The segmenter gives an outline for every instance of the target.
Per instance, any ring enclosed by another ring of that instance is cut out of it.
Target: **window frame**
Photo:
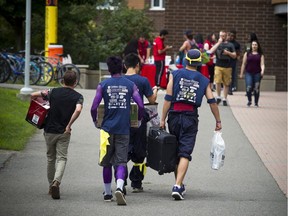
[[[164,11],[165,9],[163,6],[163,2],[166,0],[159,0],[159,6],[155,6],[154,3],[155,0],[151,0],[150,10],[159,11]]]

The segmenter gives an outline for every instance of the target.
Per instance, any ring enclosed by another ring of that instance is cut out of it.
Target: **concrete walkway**
[[[282,118],[269,120],[272,116],[271,111],[276,112],[286,110],[285,106],[281,108],[276,105],[276,109],[271,109],[275,95],[282,94],[279,98],[286,97],[286,94],[276,92],[268,93],[263,92],[261,96],[260,108],[245,108],[246,100],[243,92],[236,93],[229,97],[230,107],[219,106],[223,124],[223,137],[226,143],[226,157],[224,167],[217,171],[210,169],[209,158],[210,145],[215,122],[208,106],[204,101],[199,113],[199,132],[191,163],[185,180],[187,193],[184,201],[176,202],[171,199],[171,189],[174,182],[174,177],[172,173],[159,176],[157,172],[148,168],[144,181],[144,188],[145,192],[138,194],[131,193],[131,189],[127,186],[128,192],[126,197],[128,205],[123,207],[117,206],[116,202],[108,203],[103,202],[102,170],[98,165],[99,131],[93,125],[89,112],[95,92],[95,90],[80,90],[85,98],[84,109],[82,114],[73,127],[71,143],[69,147],[69,158],[61,188],[61,200],[53,200],[47,195],[48,187],[46,176],[46,165],[45,144],[43,136],[40,130],[32,137],[24,151],[13,153],[0,171],[0,215],[48,215],[140,215],[195,215],[204,216],[208,215],[235,216],[251,215],[262,216],[287,216],[287,198],[280,189],[278,183],[282,189],[281,183],[275,181],[273,171],[268,170],[265,166],[265,159],[258,155],[258,151],[254,146],[250,131],[252,130],[249,125],[253,124],[258,136],[268,143],[273,143],[276,148],[266,148],[264,155],[274,155],[271,150],[283,152],[283,166],[286,166],[286,153],[287,145],[286,114],[280,114]],[[272,129],[285,136],[270,141],[265,138]],[[258,128],[263,125],[261,118],[255,119],[251,118],[258,115],[265,117],[274,126]],[[163,102],[165,91],[160,91],[158,96],[159,108],[160,113]],[[282,169],[279,176],[286,183],[286,170]],[[278,125],[283,121],[283,125],[277,129]],[[258,143],[265,143],[261,140],[257,139]],[[5,154],[0,152],[0,158]],[[262,144],[262,149],[266,145]]]

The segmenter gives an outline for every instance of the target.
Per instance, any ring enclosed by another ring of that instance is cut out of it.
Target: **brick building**
[[[204,36],[211,32],[218,33],[222,28],[227,30],[234,29],[237,31],[237,41],[241,44],[243,52],[248,39],[248,35],[251,31],[256,33],[263,49],[265,57],[265,75],[276,75],[276,91],[287,91],[287,1],[285,0],[201,0],[128,0],[128,6],[140,9],[147,7],[146,13],[154,20],[155,30],[159,32],[163,28],[167,29],[169,33],[166,44],[173,45],[174,49],[167,54],[172,55],[176,53],[183,42],[183,32],[188,29],[192,29],[194,33],[200,33]]]

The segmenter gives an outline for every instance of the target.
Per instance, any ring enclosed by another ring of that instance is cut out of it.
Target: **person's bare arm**
[[[220,37],[217,43],[215,44],[214,45],[210,50],[205,51],[210,54],[214,53],[222,42],[223,42],[222,38]],[[204,49],[206,50],[205,47]],[[209,45],[208,48],[209,49]]]
[[[161,54],[172,48],[172,46],[170,46],[166,45],[164,49],[160,50],[158,50],[158,53]]]
[[[82,108],[83,107],[82,104],[76,104],[76,107],[73,114],[72,115],[68,124],[66,127],[64,134],[65,133],[71,133],[71,129],[72,131],[71,127],[72,125],[79,116],[81,114]]]
[[[206,89],[206,93],[205,95],[209,104],[211,111],[216,121],[216,125],[215,130],[218,131],[216,130],[221,130],[222,128],[221,120],[219,111],[218,106],[213,95],[212,91],[210,87],[210,85],[208,85]]]
[[[244,71],[247,63],[247,52],[245,52],[243,56],[241,68],[240,73],[240,78],[243,78]]]
[[[179,49],[180,52],[184,51],[186,49],[187,45],[187,41],[185,41]]]
[[[237,55],[235,51],[234,52],[230,52],[230,51],[224,49],[223,52],[224,55],[227,55],[234,59],[236,59]]]
[[[149,97],[147,97],[149,103],[151,104],[155,104],[157,98],[157,94],[158,90],[157,86],[155,86],[151,89],[153,90],[153,94]]]
[[[264,55],[261,55],[261,76],[263,77],[265,69]]]
[[[164,101],[163,106],[161,119],[160,124],[160,128],[165,128],[165,121],[167,117],[167,115],[171,105],[171,100],[164,99]],[[166,91],[166,94],[165,99],[167,95],[168,96],[172,98],[173,90],[173,76],[169,76],[169,80]]]

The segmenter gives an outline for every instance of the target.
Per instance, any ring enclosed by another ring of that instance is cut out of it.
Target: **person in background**
[[[213,87],[214,79],[214,69],[215,65],[214,61],[215,57],[214,53],[211,53],[210,56],[210,61],[207,63],[206,64],[208,68],[210,84],[210,87],[212,91],[215,91]],[[216,42],[216,37],[214,33],[211,33],[207,35],[207,39],[204,42],[204,49],[207,50],[211,49],[215,44]]]
[[[128,160],[132,160],[134,163],[129,175],[131,182],[131,186],[134,193],[141,192],[143,191],[142,182],[144,178],[146,167],[146,163],[143,162],[146,156],[147,136],[146,138],[147,124],[146,119],[143,119],[139,128],[131,127],[130,130],[130,138],[129,147]],[[140,67],[140,62],[138,56],[134,54],[128,54],[124,59],[124,65],[127,71],[124,77],[135,83],[138,88],[140,95],[143,101],[143,95],[148,99],[149,104],[155,104],[157,97],[157,92],[158,90],[156,86],[151,89],[148,79],[139,75]],[[146,118],[149,118],[146,113]]]
[[[245,52],[243,57],[241,69],[240,78],[242,78],[244,73],[245,73],[246,93],[248,100],[247,106],[250,107],[252,103],[252,91],[254,91],[254,103],[257,108],[258,106],[260,94],[260,82],[264,74],[265,69],[265,65],[263,52],[260,45],[258,41],[254,40],[256,41],[252,41],[250,46],[249,51]]]
[[[207,65],[203,61],[204,60],[203,56],[205,51],[204,48],[204,40],[202,34],[198,33],[199,34],[196,34],[194,38],[201,53],[202,53],[202,65],[198,67],[197,68],[198,71],[202,73],[202,74],[208,78],[209,78],[209,74]],[[207,57],[208,59],[208,56]]]
[[[198,133],[198,109],[201,105],[203,96],[205,95],[210,106],[211,111],[214,116],[216,123],[215,130],[221,130],[222,126],[219,111],[214,97],[209,84],[209,80],[200,73],[196,71],[197,66],[201,65],[201,52],[196,49],[192,49],[187,52],[185,60],[186,62],[186,68],[173,71],[171,76],[169,76],[169,81],[164,101],[160,126],[161,128],[165,128],[165,121],[168,114],[168,127],[170,133],[176,136],[178,143],[178,155],[179,161],[175,173],[175,183],[172,189],[172,197],[176,200],[183,200],[186,190],[183,182],[187,171],[189,163],[192,159],[191,155],[195,146],[197,131]]]
[[[138,46],[139,56],[141,64],[148,63],[149,58],[150,56],[151,46],[148,40],[146,40],[144,35],[141,35],[139,38],[138,42]]]
[[[252,32],[248,34],[248,43],[245,44],[246,50],[246,51],[250,51],[249,50],[251,46],[252,41],[259,41],[257,36],[256,33]]]
[[[231,62],[232,70],[232,77],[231,84],[230,84],[228,93],[229,95],[233,95],[233,91],[236,91],[237,87],[238,74],[237,71],[237,63],[240,58],[241,48],[240,44],[236,41],[236,30],[230,30],[230,37],[229,42],[233,44],[235,48],[236,56],[236,57],[234,60],[233,58],[231,59],[232,63]]]
[[[57,88],[35,92],[31,94],[31,99],[34,99],[38,97],[43,97],[44,99],[49,101],[50,107],[49,113],[46,119],[46,123],[44,127],[44,135],[46,143],[47,153],[46,151],[47,159],[47,175],[49,186],[49,193],[53,199],[60,199],[60,186],[66,165],[68,153],[68,147],[70,142],[72,126],[75,121],[79,116],[82,110],[84,98],[81,94],[74,90],[77,84],[77,74],[73,71],[69,70],[64,73],[64,87]]]
[[[91,117],[96,127],[98,127],[97,109],[103,97],[104,101],[104,115],[100,132],[100,156],[99,165],[103,167],[104,195],[104,201],[111,201],[113,198],[111,187],[112,177],[112,165],[114,168],[117,187],[115,192],[116,200],[118,205],[126,205],[126,200],[123,191],[124,183],[126,179],[128,150],[129,143],[130,125],[130,121],[131,97],[138,106],[138,120],[141,120],[143,114],[144,108],[143,102],[139,93],[137,87],[134,83],[122,76],[122,59],[116,56],[112,56],[107,59],[108,70],[111,74],[111,78],[105,80],[99,83],[97,87],[96,94],[91,107]]]
[[[172,46],[164,45],[164,41],[167,35],[168,35],[168,31],[164,29],[165,30],[161,30],[159,36],[158,36],[154,39],[153,46],[154,63],[156,67],[155,83],[157,87],[160,87],[160,83],[162,74],[165,72],[165,63],[166,51],[172,48]]]
[[[184,34],[184,36],[185,40],[180,48],[179,47],[180,59],[181,60],[180,62],[184,68],[186,67],[185,62],[185,57],[188,51],[193,48],[193,49],[198,48],[197,44],[193,38],[192,30],[187,30]]]
[[[232,70],[232,59],[236,59],[236,54],[234,45],[227,40],[227,32],[223,30],[221,30],[219,34],[219,38],[222,38],[223,41],[219,46],[216,51],[216,61],[214,79],[215,84],[216,82],[217,104],[218,104],[222,101],[221,94],[221,85],[222,83],[224,87],[223,92],[224,97],[223,100],[223,106],[228,106],[227,99],[228,94],[229,86],[231,82]]]

